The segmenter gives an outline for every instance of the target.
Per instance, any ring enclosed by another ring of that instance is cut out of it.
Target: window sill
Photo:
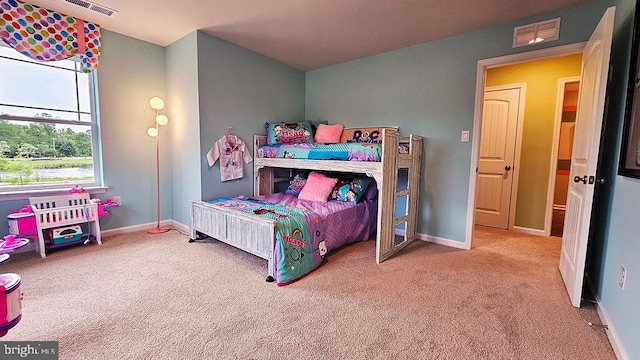
[[[45,190],[39,190],[17,191],[5,193],[0,193],[0,201],[19,200],[23,199],[27,199],[30,197],[42,196],[46,196],[65,195],[69,193],[69,189],[47,189]],[[109,187],[103,186],[95,186],[93,187],[83,187],[84,191],[90,194],[105,194]]]

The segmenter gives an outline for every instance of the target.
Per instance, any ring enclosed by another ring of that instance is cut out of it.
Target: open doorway
[[[582,48],[582,65],[579,96],[576,117],[574,144],[572,153],[566,217],[563,232],[559,266],[561,275],[573,306],[580,307],[583,285],[587,246],[589,238],[591,212],[597,184],[602,183],[603,179],[597,179],[597,172],[600,138],[604,114],[615,13],[615,7],[610,7],[606,11],[587,42],[583,44],[577,44],[479,61],[478,66],[473,141],[471,162],[465,247],[471,250],[474,233],[474,212],[476,192],[480,131],[482,123],[482,104],[487,70],[492,67],[543,58],[550,58],[572,53],[568,49],[578,47]],[[517,218],[522,201],[517,204]],[[521,158],[521,165],[525,163]]]
[[[550,211],[551,215],[550,225],[545,226],[545,232],[551,236],[562,237],[565,217],[569,184],[569,179],[572,153],[574,138],[577,106],[580,82],[578,77],[559,79],[556,122],[556,134],[554,138],[557,144],[557,150],[551,155],[556,155],[552,160],[552,166],[555,165],[555,169],[552,173],[549,185],[549,191],[553,194]]]
[[[564,98],[556,95],[565,92],[561,79],[574,78],[579,80],[582,64],[582,53],[577,53],[491,67],[486,70],[479,152],[476,194],[475,224],[541,236],[548,236],[551,224],[547,224],[547,216],[554,202],[548,193],[555,182],[562,112],[555,111],[564,102]],[[519,101],[508,101],[507,92],[517,92],[518,88],[521,96]],[[502,221],[488,221],[498,216],[503,214]],[[576,97],[573,108],[574,122]],[[512,119],[508,116],[510,112],[514,114]],[[498,210],[501,203],[504,210]],[[566,164],[562,161],[561,168]]]

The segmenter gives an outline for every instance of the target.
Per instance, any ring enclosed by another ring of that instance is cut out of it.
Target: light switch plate
[[[470,132],[468,131],[462,131],[461,136],[461,142],[469,142],[470,138]]]

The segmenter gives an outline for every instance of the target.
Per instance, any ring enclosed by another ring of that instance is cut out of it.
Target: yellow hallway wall
[[[540,230],[544,229],[545,216],[555,116],[558,81],[561,78],[580,76],[582,55],[578,54],[550,59],[546,59],[489,69],[486,76],[486,87],[501,86],[519,83],[526,83],[526,93],[522,135],[522,142],[515,221],[514,226]]]

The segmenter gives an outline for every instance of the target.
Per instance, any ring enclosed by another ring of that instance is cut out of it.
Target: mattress
[[[376,143],[337,143],[333,144],[315,143],[298,143],[294,144],[285,144],[261,145],[257,152],[257,156],[263,158],[286,158],[299,159],[322,160],[364,161],[378,162],[381,160],[382,148],[382,144]]]
[[[283,193],[276,193],[272,194],[258,196],[254,198],[270,203],[275,203],[296,208],[304,208],[318,215],[324,221],[324,237],[327,248],[329,252],[352,242],[368,240],[375,233],[377,221],[377,201],[362,201],[356,204],[334,200],[329,201],[325,203],[305,200],[301,200],[296,196]]]

